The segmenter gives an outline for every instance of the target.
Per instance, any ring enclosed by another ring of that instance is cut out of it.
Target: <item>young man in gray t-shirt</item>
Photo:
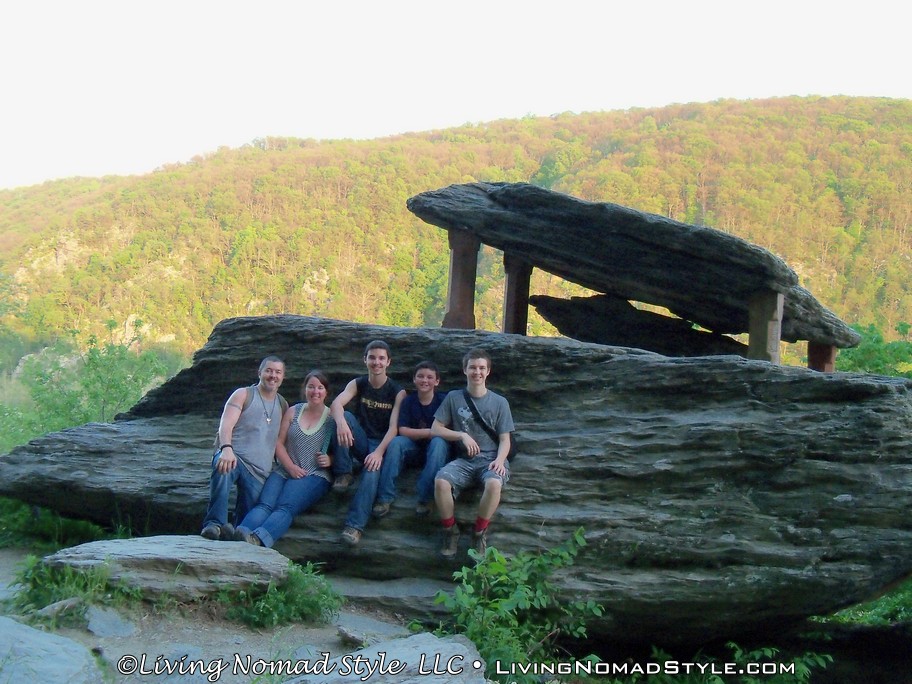
[[[488,525],[500,502],[502,488],[509,480],[509,465],[507,459],[510,448],[510,433],[515,429],[509,405],[505,398],[487,389],[486,381],[491,369],[491,357],[485,350],[476,348],[469,351],[463,359],[463,371],[467,379],[466,393],[461,391],[451,391],[435,414],[431,434],[454,443],[454,452],[461,455],[439,471],[435,480],[435,501],[444,529],[444,543],[440,554],[447,559],[454,559],[458,548],[459,530],[455,520],[455,501],[461,490],[474,485],[483,485],[483,491],[474,528],[474,547],[482,555],[486,549]],[[478,422],[466,401],[473,401],[480,417],[497,436],[496,442]]]

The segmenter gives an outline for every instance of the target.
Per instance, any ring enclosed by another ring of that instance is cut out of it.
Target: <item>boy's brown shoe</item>
[[[460,533],[458,525],[454,524],[453,526],[444,530],[444,539],[443,546],[440,552],[441,556],[447,559],[454,559],[458,550],[459,535]]]
[[[480,556],[484,556],[487,546],[487,528],[474,532],[473,539],[474,548]]]
[[[343,531],[341,535],[343,541],[350,546],[356,546],[360,541],[362,534],[361,530],[351,527],[346,527]]]
[[[336,477],[332,487],[333,492],[338,493],[344,493],[349,488],[353,481],[353,477],[351,473],[347,473],[336,476]]]

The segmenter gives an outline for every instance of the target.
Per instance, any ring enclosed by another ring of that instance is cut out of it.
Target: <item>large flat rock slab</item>
[[[420,193],[407,200],[407,207],[423,221],[451,231],[464,231],[536,267],[598,292],[665,307],[677,316],[717,333],[743,333],[749,330],[748,302],[759,292],[772,291],[785,295],[781,337],[787,341],[809,340],[842,348],[857,345],[861,337],[800,285],[797,274],[779,257],[738,237],[709,227],[692,225],[607,202],[591,202],[524,183],[466,183]]]
[[[103,569],[111,581],[141,590],[143,596],[149,598],[168,596],[181,601],[192,601],[216,594],[223,589],[241,590],[255,588],[264,589],[271,584],[281,584],[288,575],[289,559],[276,551],[243,543],[216,542],[194,535],[158,535],[149,537],[95,541],[63,549],[44,558],[43,562],[52,567],[68,567],[78,570]]]

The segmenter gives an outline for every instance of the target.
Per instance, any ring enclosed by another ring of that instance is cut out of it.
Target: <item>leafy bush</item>
[[[602,615],[602,607],[592,601],[568,601],[558,597],[549,579],[554,572],[573,563],[574,558],[586,544],[583,529],[578,529],[569,540],[557,548],[539,553],[523,552],[508,559],[494,547],[488,547],[483,556],[472,550],[468,553],[477,563],[454,573],[454,579],[459,583],[453,593],[438,592],[435,601],[444,605],[451,614],[452,624],[437,631],[462,633],[474,643],[490,668],[496,662],[548,662],[557,656],[556,642],[561,636],[582,637],[586,635],[585,618]],[[509,675],[509,681],[519,683],[537,681],[537,675]],[[489,670],[487,677],[504,677]]]
[[[841,623],[876,625],[889,625],[901,622],[912,622],[912,580],[908,580],[900,585],[895,589],[875,600],[846,608],[827,618],[821,618],[821,622],[831,621]]]
[[[625,678],[613,679],[603,684],[639,684],[643,682],[650,684],[808,684],[814,669],[824,669],[832,660],[831,656],[808,653],[795,657],[790,656],[787,663],[779,659],[779,649],[772,647],[763,647],[747,651],[731,641],[725,645],[731,654],[726,657],[726,663],[720,663],[714,658],[699,654],[689,660],[687,666],[660,649],[654,648],[649,662],[657,664],[675,663],[675,668],[666,667],[664,671],[656,673],[637,673]],[[766,668],[779,669],[779,665],[786,666],[776,673]],[[725,665],[737,674],[727,674]]]
[[[315,564],[307,563],[304,567],[290,562],[288,577],[281,585],[270,584],[265,591],[236,591],[226,590],[219,593],[218,601],[229,606],[227,612],[228,617],[253,627],[270,627],[293,622],[329,622],[337,613],[343,602],[342,597],[334,591],[327,580],[316,572]]]
[[[554,572],[571,564],[585,543],[583,530],[579,528],[568,542],[554,549],[539,553],[524,552],[508,559],[494,547],[489,547],[483,556],[469,551],[476,564],[453,573],[458,584],[452,594],[438,592],[436,602],[444,604],[451,614],[451,624],[438,628],[438,633],[462,633],[473,642],[488,665],[487,677],[502,682],[525,684],[542,681],[542,674],[515,672],[502,674],[493,668],[494,663],[545,663],[566,662],[569,657],[559,652],[558,639],[563,636],[581,638],[586,636],[585,619],[603,614],[603,607],[591,601],[566,601],[559,598],[549,580]],[[807,653],[781,663],[787,667],[774,675],[763,669],[755,675],[749,666],[759,663],[775,664],[779,651],[772,647],[746,650],[729,641],[727,662],[734,664],[735,675],[724,674],[723,668],[711,666],[717,659],[699,654],[688,661],[707,665],[701,670],[697,667],[672,673],[636,672],[625,678],[606,679],[604,674],[584,675],[586,667],[580,667],[571,682],[595,681],[615,684],[807,684],[814,669],[826,668],[832,656]],[[662,663],[673,660],[666,652],[654,647],[650,663]],[[599,663],[598,656],[590,655],[580,660]]]
[[[110,538],[112,534],[91,522],[65,518],[54,512],[13,499],[0,497],[0,547],[27,546],[32,549],[54,550],[104,538]]]

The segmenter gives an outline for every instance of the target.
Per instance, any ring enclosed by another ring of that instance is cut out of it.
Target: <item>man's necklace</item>
[[[265,401],[259,391],[257,393],[260,397],[263,408],[263,412],[266,419],[267,424],[270,424],[272,420],[272,416],[274,413],[277,401],[277,396],[273,398],[273,402],[272,409],[267,413]]]

